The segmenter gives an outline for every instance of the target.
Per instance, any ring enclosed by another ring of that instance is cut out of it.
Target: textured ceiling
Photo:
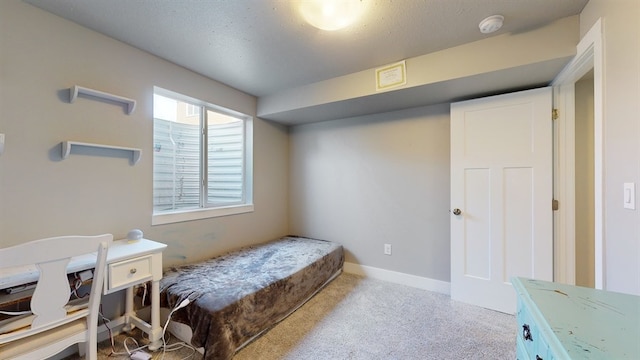
[[[279,0],[173,0],[25,0],[26,2],[158,56],[196,72],[256,96],[268,95],[287,89],[344,75],[425,54],[507,32],[518,32],[537,27],[567,16],[579,14],[588,0],[361,0],[367,7],[364,17],[357,23],[341,31],[329,32],[316,29],[305,22],[296,9],[302,0],[283,1]],[[486,17],[494,14],[505,15],[505,23],[502,29],[491,35],[480,34],[478,23]]]

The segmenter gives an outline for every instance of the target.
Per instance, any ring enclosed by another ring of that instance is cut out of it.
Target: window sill
[[[166,213],[158,214],[154,214],[152,217],[152,225],[158,225],[197,220],[245,213],[254,212],[254,204],[249,204],[247,205],[241,205],[217,208],[198,209]]]

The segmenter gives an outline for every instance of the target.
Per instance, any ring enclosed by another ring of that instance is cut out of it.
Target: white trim
[[[575,281],[575,95],[575,87],[573,82],[553,87],[554,92],[553,96],[554,108],[559,109],[558,117],[554,122],[554,198],[560,203],[559,210],[554,212],[554,281],[574,285]]]
[[[228,116],[241,120],[243,125],[243,139],[242,188],[242,200],[236,202],[232,205],[216,204],[207,202],[207,194],[208,174],[204,171],[208,153],[207,144],[207,129],[201,127],[201,141],[203,145],[200,154],[200,170],[201,174],[199,196],[200,207],[187,209],[181,209],[164,212],[152,212],[152,225],[158,225],[189,221],[254,212],[253,197],[253,140],[253,117],[233,110],[169,90],[154,86],[154,96],[159,96],[182,102],[188,105],[200,106],[202,111],[209,111]],[[203,113],[201,125],[207,126],[207,117]]]
[[[556,171],[556,194],[560,203],[560,208],[563,213],[556,216],[555,245],[555,281],[575,283],[575,205],[574,201],[575,185],[575,173],[567,167],[573,166],[575,148],[574,147],[574,84],[592,68],[594,72],[594,151],[595,263],[595,288],[605,289],[604,189],[604,150],[603,141],[604,137],[603,110],[604,106],[603,85],[603,35],[602,20],[598,19],[577,45],[577,54],[554,80],[552,84],[557,95],[554,99],[557,106],[562,107],[558,121],[563,121],[558,126],[558,146],[556,150],[559,155]]]
[[[426,290],[440,293],[450,295],[450,283],[444,281],[412,275],[369,266],[346,262],[344,262],[344,272],[372,278]]]
[[[604,217],[604,136],[604,68],[603,29],[600,18],[587,34],[584,38],[593,42],[594,79],[594,175],[595,227],[594,231],[595,237],[595,289],[606,289],[605,275],[606,269],[605,254],[606,250],[605,246]]]
[[[217,217],[253,212],[255,207],[252,203],[247,205],[243,205],[213,208],[201,208],[190,210],[159,214],[153,214],[152,219],[152,225],[157,225],[181,222]]]

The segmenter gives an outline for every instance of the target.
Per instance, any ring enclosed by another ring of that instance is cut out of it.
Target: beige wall
[[[594,128],[594,92],[593,73],[575,83],[575,175],[576,179],[575,186],[575,242],[576,285],[591,287],[595,287],[594,242],[594,204],[595,200],[594,191],[594,138],[593,134]]]
[[[294,233],[341,242],[346,250],[346,261],[359,264],[448,282],[450,273],[449,228],[449,105],[438,105],[369,116],[292,127],[290,140],[291,228]],[[384,243],[392,244],[392,256],[383,255]]]
[[[6,246],[46,236],[110,232],[122,238],[130,228],[141,228],[147,237],[168,243],[165,265],[197,260],[232,248],[273,238],[290,232],[341,241],[348,251],[347,261],[440,280],[449,281],[449,119],[448,106],[434,106],[294,127],[290,136],[284,128],[256,119],[254,126],[255,213],[151,227],[152,90],[155,85],[255,116],[256,100],[250,96],[23,3],[13,0],[0,2],[0,133],[6,134],[6,150],[0,157],[0,245]],[[640,211],[622,209],[622,183],[635,182],[640,189],[640,21],[640,2],[633,0],[590,0],[580,17],[581,35],[599,18],[603,17],[605,58],[604,80],[605,166],[605,280],[607,289],[640,294]],[[135,166],[120,158],[75,155],[66,160],[60,160],[60,142],[67,139],[143,148],[142,161]],[[69,105],[67,89],[76,83],[138,99],[138,109],[128,117],[120,106],[83,99]],[[382,244],[392,243],[394,256],[382,255]]]
[[[636,0],[590,0],[581,15],[580,22],[581,35],[585,34],[600,17],[603,22],[604,62],[604,111],[603,115],[604,129],[604,218],[605,286],[608,290],[640,294],[640,207],[630,210],[623,208],[623,182],[635,182],[636,191],[640,192],[640,23],[640,2]],[[636,204],[640,202],[636,193]]]
[[[254,123],[254,213],[151,227],[152,203],[152,97],[154,85],[255,116],[256,106],[255,98],[136,49],[18,1],[0,1],[0,133],[6,134],[6,148],[0,159],[0,247],[44,237],[72,234],[113,233],[116,238],[123,238],[131,228],[141,228],[146,237],[169,244],[164,259],[166,265],[198,260],[239,246],[268,240],[288,233],[288,136],[286,128],[256,119]],[[60,157],[60,141],[71,140],[142,148],[142,159],[134,167],[125,159],[116,157],[72,155],[64,161]],[[136,99],[139,103],[133,115],[126,115],[122,106],[81,98],[71,105],[68,101],[68,88],[76,84]]]

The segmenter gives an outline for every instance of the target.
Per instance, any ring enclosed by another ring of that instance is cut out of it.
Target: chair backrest
[[[36,334],[87,316],[89,329],[97,327],[98,313],[105,273],[107,250],[114,237],[110,234],[94,236],[66,236],[49,238],[33,241],[7,248],[0,249],[0,269],[35,265],[39,271],[39,278],[34,292],[31,299],[31,311],[33,315],[29,316],[30,323],[27,327],[4,334],[0,334],[0,344],[12,341]],[[72,257],[88,254],[96,256],[96,263],[87,307],[76,311],[68,312],[65,306],[69,303],[71,291],[67,275],[67,267]]]

